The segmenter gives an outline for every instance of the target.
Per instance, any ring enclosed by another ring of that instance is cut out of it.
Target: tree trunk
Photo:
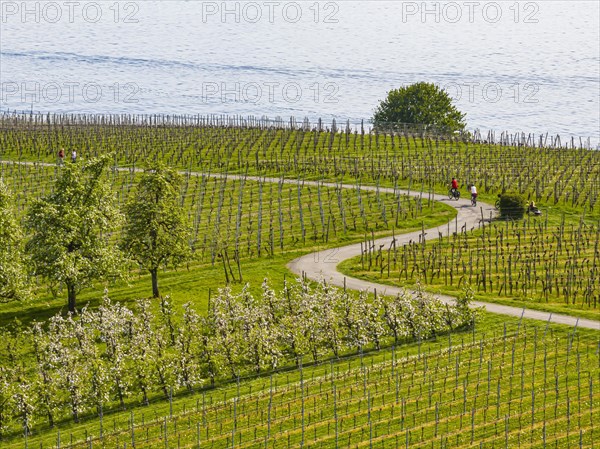
[[[144,386],[142,386],[141,389],[143,396],[143,404],[146,406],[150,405],[149,404],[148,396],[146,387]]]
[[[29,426],[27,413],[26,412],[22,414],[22,421],[24,424],[24,430],[25,436],[27,436],[31,435],[30,426]]]
[[[71,312],[75,312],[76,302],[76,291],[75,286],[71,284],[67,284],[68,294],[68,310]]]
[[[156,298],[160,297],[158,285],[158,269],[151,269],[150,271],[152,279],[152,285],[153,297]]]
[[[77,407],[75,404],[72,404],[72,413],[73,419],[75,423],[79,423],[79,417]]]

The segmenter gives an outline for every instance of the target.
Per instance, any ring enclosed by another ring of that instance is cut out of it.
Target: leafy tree
[[[200,338],[197,337],[201,334],[201,318],[192,307],[191,303],[187,303],[183,305],[184,311],[181,324],[177,329],[175,347],[178,355],[176,369],[178,384],[192,391],[194,384],[201,383],[201,378],[199,374],[201,370],[198,362],[195,356],[198,352]]]
[[[152,341],[149,346],[152,350],[152,354],[153,358],[152,365],[154,369],[155,382],[163,391],[165,398],[168,398],[172,389],[177,384],[177,359],[176,354],[172,349],[175,345],[175,326],[174,322],[175,312],[169,296],[161,297],[160,304],[160,314],[157,320],[157,325],[151,333]]]
[[[30,330],[31,336],[31,345],[35,359],[35,366],[34,383],[37,396],[37,412],[41,415],[45,415],[49,426],[54,428],[54,417],[59,407],[60,401],[57,394],[58,386],[58,382],[54,374],[53,365],[51,362],[53,346],[49,336],[42,327],[39,322],[34,322]],[[85,356],[89,359],[89,355]]]
[[[367,298],[361,298],[358,300],[356,295],[345,292],[339,296],[338,312],[341,317],[341,327],[344,328],[345,339],[348,346],[357,348],[359,351],[365,344],[365,321],[364,308],[362,302]]]
[[[76,337],[77,344],[73,346],[72,350],[79,352],[82,357],[83,368],[87,375],[84,381],[89,385],[88,393],[90,397],[86,398],[86,404],[96,407],[96,412],[101,415],[104,405],[110,401],[110,396],[114,386],[112,382],[113,373],[108,356],[108,345],[100,345],[96,344],[101,340],[102,322],[107,319],[102,306],[96,311],[91,311],[86,305],[80,312],[77,320],[73,322],[72,332]],[[108,315],[112,318],[116,314],[111,310]],[[113,323],[113,327],[117,328],[121,323]],[[105,293],[104,302],[109,301]],[[55,348],[51,342],[50,349]],[[119,307],[118,303],[115,308]]]
[[[452,316],[459,326],[463,326],[467,325],[470,326],[474,325],[476,319],[483,309],[481,307],[473,309],[472,304],[475,300],[475,295],[474,291],[470,285],[466,284],[463,290],[463,294],[456,299],[456,306],[453,311],[447,315]]]
[[[17,369],[13,366],[3,366],[0,366],[0,441],[5,433],[9,430],[11,422],[11,415],[14,411],[14,400],[13,396],[14,384],[14,371]]]
[[[286,351],[298,367],[300,361],[305,355],[310,353],[312,348],[310,339],[311,329],[314,333],[314,319],[312,319],[313,312],[318,306],[311,301],[306,301],[306,298],[312,298],[306,292],[300,282],[294,282],[284,281],[284,286],[283,290],[279,296],[271,294],[267,288],[267,282],[265,279],[263,290],[263,294],[268,302],[274,304],[281,303],[281,315],[278,319],[278,328],[277,332]],[[317,358],[316,354],[313,353],[313,358]]]
[[[339,311],[339,290],[326,284],[324,280],[321,280],[319,287],[312,295],[308,294],[311,300],[320,305],[317,312],[317,325],[313,327],[320,336],[312,335],[311,339],[316,342],[322,341],[324,347],[332,351],[335,357],[339,358],[340,353],[343,348],[343,332],[341,328],[341,319]]]
[[[31,257],[33,273],[49,280],[53,286],[67,286],[69,311],[75,311],[77,294],[95,280],[105,280],[120,276],[123,259],[119,250],[111,241],[110,234],[122,223],[122,216],[114,205],[114,198],[104,175],[110,161],[110,155],[91,160],[84,164],[72,164],[61,168],[53,193],[37,201],[31,206],[26,219],[26,228],[33,234],[25,247]]]
[[[127,308],[117,303],[113,305],[106,294],[102,304],[99,308],[98,318],[95,324],[99,331],[99,338],[106,346],[104,357],[106,364],[116,395],[119,400],[121,409],[125,409],[125,398],[133,382],[132,378],[129,374],[131,371],[128,352],[131,347],[131,330],[133,327],[133,313]]]
[[[152,390],[153,386],[157,384],[155,375],[156,353],[155,349],[153,345],[155,340],[154,331],[154,316],[150,309],[150,302],[146,299],[138,301],[138,313],[134,314],[131,345],[132,375],[134,379],[134,386],[142,395],[143,404],[149,405],[149,394]]]
[[[373,120],[376,127],[385,129],[395,123],[422,124],[431,125],[449,132],[460,131],[464,129],[466,125],[464,121],[465,114],[457,110],[447,92],[432,83],[421,82],[390,91],[385,100],[381,101],[374,113]]]
[[[66,319],[58,314],[49,320],[49,332],[53,339],[53,347],[50,356],[50,362],[55,372],[59,390],[59,396],[63,397],[64,405],[69,408],[74,421],[79,423],[79,418],[86,409],[86,403],[91,394],[91,384],[90,373],[86,366],[85,356],[78,344],[77,337],[75,331],[76,323],[70,313]]]
[[[0,302],[5,302],[13,300],[20,300],[25,298],[29,295],[28,286],[28,282],[25,267],[23,263],[24,258],[22,242],[22,234],[20,226],[14,218],[15,214],[11,206],[12,198],[5,184],[0,179]]]
[[[189,237],[189,226],[180,201],[181,176],[171,168],[159,164],[145,172],[138,186],[135,195],[126,205],[125,214],[127,219],[121,246],[128,256],[150,272],[152,279],[152,289],[154,297],[159,297],[158,276],[158,271],[161,266],[170,266],[175,267],[190,256]]]
[[[263,296],[260,300],[256,300],[245,288],[243,291],[243,313],[240,317],[242,324],[241,331],[242,337],[241,342],[246,344],[243,353],[245,357],[244,364],[252,367],[257,374],[263,369],[269,368],[274,369],[277,365],[280,358],[280,349],[278,346],[278,335],[277,328],[271,319],[271,315],[269,312],[269,306],[265,300],[265,296],[271,293],[267,286],[263,285]]]
[[[215,298],[211,300],[207,314],[209,327],[207,330],[210,336],[209,341],[209,350],[213,353],[212,357],[213,363],[230,372],[232,378],[239,377],[243,362],[245,353],[245,347],[247,342],[243,341],[243,325],[241,317],[245,316],[244,306],[241,300],[232,293],[230,286],[220,290]]]

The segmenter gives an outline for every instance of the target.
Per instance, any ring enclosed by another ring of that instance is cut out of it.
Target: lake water
[[[419,81],[432,81],[446,88],[466,116],[469,128],[565,134],[600,139],[600,1],[583,2],[551,1],[525,2],[438,2],[368,1],[306,2],[206,2],[194,1],[0,2],[0,55],[1,109],[52,112],[99,113],[232,114],[277,117],[318,117],[357,120],[370,118],[378,101],[392,88]]]

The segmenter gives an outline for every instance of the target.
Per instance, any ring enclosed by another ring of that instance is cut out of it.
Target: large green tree
[[[12,198],[5,184],[0,180],[0,302],[5,302],[15,300],[21,300],[27,297],[29,293],[28,286],[28,281],[24,263],[23,244],[23,238],[21,229],[15,217],[15,213],[12,207]]]
[[[77,294],[95,280],[106,280],[120,277],[123,258],[117,246],[111,239],[111,234],[122,224],[122,216],[115,204],[114,197],[107,180],[106,172],[111,160],[110,155],[91,160],[84,164],[72,164],[61,167],[55,184],[53,193],[33,203],[26,217],[26,227],[32,235],[25,247],[31,257],[33,273],[49,280],[52,286],[65,286],[68,294],[68,309],[75,312]]]
[[[464,121],[465,114],[461,113],[452,103],[452,100],[448,93],[433,83],[420,82],[412,85],[389,91],[386,99],[380,102],[374,113],[373,122],[376,127],[384,129],[393,129],[395,124],[402,123],[431,125],[442,131],[451,132],[464,130],[466,125]]]
[[[146,171],[139,183],[135,193],[125,207],[126,223],[122,240],[121,246],[129,258],[136,261],[139,265],[150,272],[152,280],[152,290],[154,298],[160,296],[158,284],[158,271],[160,267],[175,267],[187,259],[191,253],[189,245],[190,228],[181,203],[181,176],[174,170],[161,164],[157,164]]]

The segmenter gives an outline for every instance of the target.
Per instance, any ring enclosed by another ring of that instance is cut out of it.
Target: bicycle
[[[471,204],[474,208],[477,204],[477,194],[472,194],[471,197]]]
[[[452,199],[459,200],[460,198],[460,191],[457,189],[450,189],[448,192],[448,197],[451,201]]]

